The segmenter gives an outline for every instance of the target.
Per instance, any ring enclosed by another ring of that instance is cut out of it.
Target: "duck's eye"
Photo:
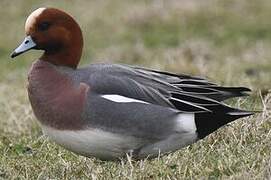
[[[38,28],[40,31],[44,31],[48,30],[51,24],[48,22],[41,22],[43,23],[39,24]]]

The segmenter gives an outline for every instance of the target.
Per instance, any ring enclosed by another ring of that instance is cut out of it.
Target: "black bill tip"
[[[18,53],[14,51],[14,52],[11,53],[10,57],[13,58],[21,54],[22,53]]]

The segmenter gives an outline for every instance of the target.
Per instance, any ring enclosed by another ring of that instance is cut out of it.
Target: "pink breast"
[[[56,68],[58,67],[46,62],[44,62],[39,60],[33,64],[29,74],[29,82],[28,91],[29,97],[34,113],[41,124],[59,129],[67,129],[71,130],[82,129],[86,123],[82,120],[81,116],[86,102],[86,96],[89,88],[87,84],[81,83],[75,83],[67,74],[63,73]]]

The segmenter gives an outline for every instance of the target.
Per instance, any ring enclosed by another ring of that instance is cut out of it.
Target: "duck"
[[[174,152],[182,148],[192,144],[204,138],[218,129],[237,119],[252,115],[255,112],[233,108],[222,101],[227,99],[249,95],[250,89],[245,87],[228,87],[220,86],[204,78],[183,74],[177,74],[124,64],[96,63],[82,68],[78,68],[82,53],[83,43],[83,35],[80,27],[71,15],[59,9],[48,7],[43,7],[35,10],[28,17],[25,24],[25,32],[26,36],[22,43],[14,50],[11,56],[13,58],[30,50],[42,50],[43,53],[40,58],[33,62],[28,74],[28,84],[27,88],[30,104],[44,134],[57,144],[77,154],[88,157],[94,157],[104,160],[114,160],[124,158],[128,155],[134,159],[152,158]]]

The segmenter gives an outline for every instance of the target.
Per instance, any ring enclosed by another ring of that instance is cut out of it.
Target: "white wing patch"
[[[195,118],[195,114],[193,113],[183,113],[179,114],[176,118],[176,127],[177,129],[175,130],[179,131],[192,132],[196,132],[197,128],[196,129]]]
[[[124,96],[118,95],[112,94],[114,95],[104,95],[100,96],[111,101],[117,102],[119,103],[123,103],[136,102],[140,103],[149,104],[148,102],[143,101],[131,98],[126,97]]]

